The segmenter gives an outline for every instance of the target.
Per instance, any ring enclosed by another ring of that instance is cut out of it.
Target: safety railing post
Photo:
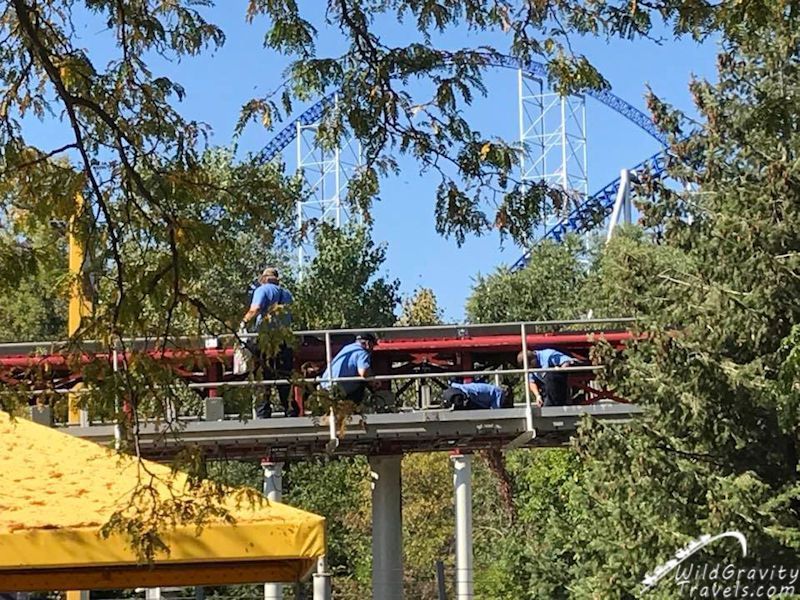
[[[506,450],[511,450],[525,445],[535,437],[536,433],[534,426],[529,377],[530,373],[530,366],[528,358],[527,329],[525,323],[520,323],[521,344],[523,360],[523,382],[525,393],[525,410],[526,430],[503,448]]]
[[[119,450],[121,446],[122,436],[122,430],[120,422],[120,405],[118,389],[119,382],[116,379],[117,374],[119,370],[119,359],[118,352],[115,342],[115,346],[112,352],[112,367],[115,379],[114,383],[114,442],[115,450]]]
[[[338,441],[335,413],[332,405],[329,412],[329,432],[330,438],[326,446],[326,450],[330,455],[335,451],[339,444],[339,439]],[[325,335],[326,358],[328,367],[328,383],[331,399],[336,395],[333,387],[334,380],[332,372],[332,351],[331,346],[330,331],[326,330]]]

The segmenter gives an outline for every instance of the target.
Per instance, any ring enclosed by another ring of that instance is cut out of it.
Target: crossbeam
[[[339,440],[336,455],[363,455],[372,456],[419,452],[457,450],[468,452],[480,449],[503,447],[528,430],[525,407],[507,409],[464,411],[435,410],[407,413],[358,415],[350,417]],[[186,445],[199,447],[210,458],[253,459],[270,456],[272,460],[279,461],[329,455],[326,448],[331,438],[327,417],[297,417],[263,420],[182,423],[176,431],[164,424],[151,423],[142,425],[139,436],[139,444],[144,457],[159,461],[169,461]],[[605,422],[623,423],[641,414],[643,410],[633,404],[600,403],[594,405],[533,408],[533,425],[537,433],[528,446],[558,446],[567,443],[582,417],[588,415]],[[68,428],[63,429],[70,434],[102,444],[114,443],[114,429],[112,425]]]

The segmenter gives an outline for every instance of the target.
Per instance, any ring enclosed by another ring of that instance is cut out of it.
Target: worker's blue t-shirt
[[[473,404],[481,408],[490,409],[495,409],[502,408],[504,393],[502,388],[491,384],[483,383],[466,383],[462,384],[456,383],[451,383],[450,386],[463,392],[471,402]]]
[[[255,289],[252,297],[251,306],[259,306],[260,311],[256,320],[257,328],[274,305],[288,305],[292,303],[293,299],[292,294],[287,290],[273,283],[265,283]],[[276,324],[287,326],[291,323],[291,316],[288,311],[284,311],[278,319],[274,320]]]
[[[324,372],[322,376],[322,387],[329,388],[328,377],[354,377],[359,376],[359,369],[363,370],[371,367],[371,354],[362,346],[360,342],[354,342],[343,347],[333,359],[331,364]],[[360,383],[352,381],[350,382],[337,382],[347,394],[356,389]]]
[[[553,368],[574,360],[574,358],[555,349],[543,349],[535,351],[539,364],[541,368]],[[529,373],[529,380],[536,380],[541,381],[541,374],[533,373]]]

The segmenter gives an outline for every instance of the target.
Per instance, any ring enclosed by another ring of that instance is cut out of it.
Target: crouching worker
[[[367,384],[366,379],[372,377],[371,360],[371,355],[377,341],[374,335],[370,333],[358,334],[354,342],[343,347],[334,358],[321,377],[321,386],[357,404],[363,404]],[[330,379],[340,378],[341,377],[361,377],[363,381],[342,381],[333,383],[335,390],[331,389]]]
[[[495,409],[513,407],[513,392],[510,386],[500,386],[484,383],[451,383],[449,388],[443,390],[441,406],[445,409],[456,410]]]
[[[540,373],[529,373],[528,378],[528,384],[537,406],[562,406],[570,404],[569,390],[566,373],[560,373],[555,371]],[[574,358],[555,349],[543,349],[534,351],[528,351],[528,368],[532,369],[547,368],[560,368],[575,365],[578,361]],[[517,357],[517,362],[520,367],[524,367],[524,353],[520,351]]]

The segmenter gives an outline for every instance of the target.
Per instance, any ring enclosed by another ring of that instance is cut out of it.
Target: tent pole
[[[263,484],[263,493],[269,502],[280,502],[282,497],[282,473],[283,463],[279,462],[272,462],[269,458],[265,458],[261,463],[264,475]],[[283,600],[283,585],[279,583],[264,583],[264,600]]]
[[[331,600],[331,575],[328,570],[327,563],[325,556],[323,556],[318,558],[317,571],[313,577],[313,600]]]

